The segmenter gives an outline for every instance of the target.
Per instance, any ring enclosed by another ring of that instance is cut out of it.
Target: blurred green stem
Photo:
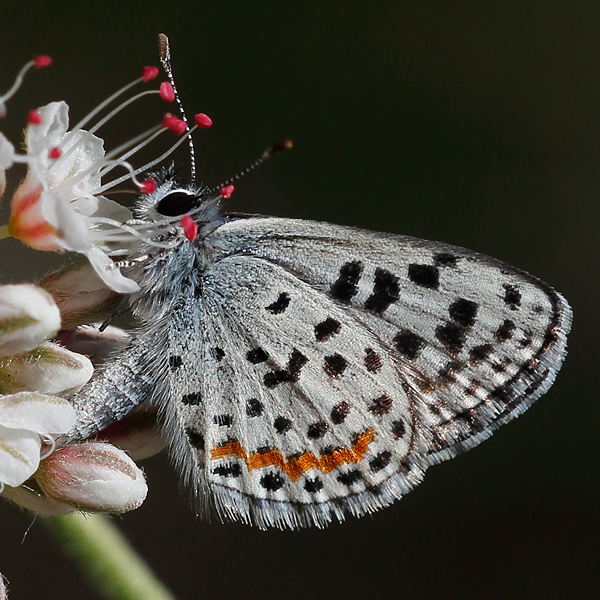
[[[109,600],[176,600],[173,596],[155,576],[150,568],[140,557],[120,532],[110,521],[108,517],[99,514],[85,515],[75,513],[42,519],[45,524],[52,533],[65,553],[76,562],[97,594]]]

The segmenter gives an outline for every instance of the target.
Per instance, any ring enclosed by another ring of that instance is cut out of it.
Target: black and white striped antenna
[[[172,71],[169,41],[167,36],[161,33],[158,37],[159,51],[159,57],[165,72],[173,89],[174,93],[182,119],[185,122],[186,126],[190,156],[190,162],[191,182],[194,183],[196,176],[196,161],[193,141],[187,117],[186,117],[182,102],[176,87]]]

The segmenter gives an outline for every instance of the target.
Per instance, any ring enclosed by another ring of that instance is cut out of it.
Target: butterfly
[[[195,495],[199,512],[266,527],[322,526],[349,513],[358,517],[387,506],[420,484],[427,467],[474,447],[521,413],[550,388],[563,361],[572,312],[565,298],[539,279],[495,259],[459,247],[402,236],[304,220],[222,213],[215,192],[178,179],[171,167],[155,173],[156,189],[139,200],[135,222],[145,224],[154,244],[141,240],[129,250],[128,274],[141,288],[129,296],[130,309],[140,325],[128,343],[73,400],[80,419],[71,439],[86,439],[143,404],[157,407],[176,468]],[[194,227],[192,235],[173,224],[184,217]]]

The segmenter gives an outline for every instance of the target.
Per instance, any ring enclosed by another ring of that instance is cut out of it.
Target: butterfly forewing
[[[270,218],[244,218],[221,225],[205,242],[213,254],[209,266],[201,273],[192,299],[183,296],[181,309],[173,316],[171,353],[183,357],[169,377],[179,429],[187,433],[176,445],[179,458],[199,490],[207,490],[223,515],[268,526],[323,524],[346,509],[359,515],[390,503],[419,482],[427,465],[475,445],[503,423],[524,410],[550,386],[564,355],[571,314],[566,300],[542,282],[499,261],[448,245],[318,223]]]

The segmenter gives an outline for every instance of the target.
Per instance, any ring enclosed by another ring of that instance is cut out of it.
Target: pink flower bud
[[[143,473],[126,453],[110,444],[97,442],[71,445],[55,452],[42,462],[35,476],[37,483],[46,495],[53,500],[74,505],[80,510],[92,512],[105,512],[120,513],[138,508],[146,497],[148,488]]]
[[[7,356],[32,350],[48,338],[54,336],[60,327],[60,313],[51,296],[43,290],[32,285],[22,284],[24,285],[10,285],[0,286],[0,356]]]

